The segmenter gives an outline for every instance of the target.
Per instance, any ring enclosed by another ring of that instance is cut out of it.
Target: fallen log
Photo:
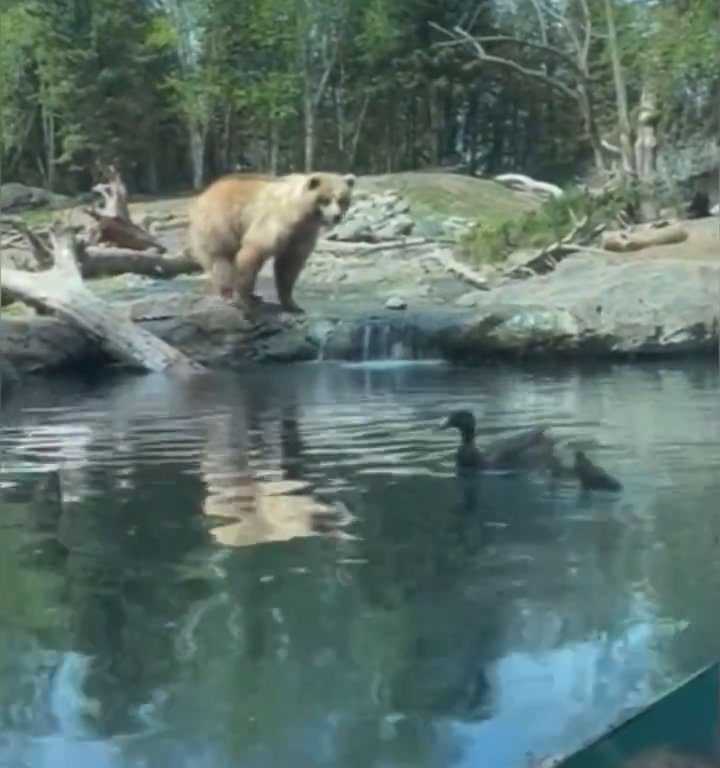
[[[143,275],[150,277],[171,279],[181,275],[200,273],[202,269],[198,262],[186,255],[169,257],[130,249],[99,246],[86,246],[79,254],[82,276],[86,279],[109,277],[127,273]]]
[[[30,306],[51,311],[80,329],[95,343],[114,358],[130,367],[150,372],[170,372],[178,374],[188,374],[203,371],[202,367],[178,350],[137,325],[126,315],[90,292],[82,280],[76,240],[71,230],[56,223],[51,231],[50,238],[53,261],[53,268],[40,272],[27,272],[15,269],[4,269],[2,275],[3,289]]]
[[[639,251],[648,247],[681,243],[688,239],[688,232],[680,225],[667,222],[662,222],[645,227],[632,230],[614,231],[603,234],[602,243],[603,250],[622,253]]]
[[[540,195],[547,197],[553,197],[558,198],[563,197],[564,193],[560,187],[548,182],[539,181],[525,175],[508,173],[495,176],[494,180],[499,183],[509,187],[509,188]]]

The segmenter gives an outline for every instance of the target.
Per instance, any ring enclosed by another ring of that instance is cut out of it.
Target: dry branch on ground
[[[46,312],[50,311],[79,328],[101,348],[118,361],[133,368],[151,372],[165,371],[180,374],[199,373],[203,368],[178,350],[137,325],[124,313],[93,294],[83,282],[77,242],[71,229],[57,222],[51,231],[49,251],[39,240],[32,245],[45,251],[44,258],[54,264],[51,268],[40,272],[31,272],[7,268],[2,273],[3,290],[22,302]]]
[[[688,238],[688,231],[679,224],[667,222],[661,222],[645,227],[605,233],[602,239],[602,247],[607,251],[622,253],[638,251],[649,247],[663,245],[682,243]]]
[[[93,244],[106,243],[133,250],[145,250],[154,249],[162,253],[167,250],[154,236],[132,221],[129,210],[127,189],[117,169],[110,165],[107,175],[107,182],[95,185],[92,190],[102,196],[102,206],[84,210],[95,221],[88,231],[88,241]]]

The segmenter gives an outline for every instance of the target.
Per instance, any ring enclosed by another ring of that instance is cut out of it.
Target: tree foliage
[[[662,134],[677,143],[718,130],[712,105],[720,89],[720,14],[715,0],[659,0],[653,4],[611,0],[617,31],[617,51],[608,43],[606,0],[441,0],[244,0],[240,14],[236,0],[3,0],[0,33],[0,173],[3,179],[39,183],[68,191],[85,188],[108,162],[119,164],[132,189],[146,191],[200,184],[232,167],[279,172],[314,167],[380,172],[446,165],[487,173],[517,170],[563,183],[590,167],[610,162],[605,147],[625,140],[616,75],[621,72],[630,121],[635,119],[642,90],[650,88],[660,104]]]

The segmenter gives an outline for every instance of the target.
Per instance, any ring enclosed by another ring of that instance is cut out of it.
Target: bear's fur
[[[280,306],[287,311],[303,312],[292,297],[294,286],[308,258],[314,249],[322,226],[339,223],[350,205],[356,176],[317,172],[308,174],[293,174],[279,177],[256,175],[231,175],[218,179],[205,189],[191,204],[189,212],[189,236],[192,255],[211,277],[214,291],[223,297],[238,300],[248,309],[261,301],[254,293],[258,274],[268,258],[274,258],[275,283]]]

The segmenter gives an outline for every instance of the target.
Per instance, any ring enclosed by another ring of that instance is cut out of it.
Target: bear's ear
[[[307,188],[311,191],[315,190],[320,187],[322,181],[321,177],[317,174],[312,174],[309,178],[307,182]]]
[[[353,174],[345,174],[343,177],[344,182],[350,187],[354,187],[356,180],[356,176]]]

